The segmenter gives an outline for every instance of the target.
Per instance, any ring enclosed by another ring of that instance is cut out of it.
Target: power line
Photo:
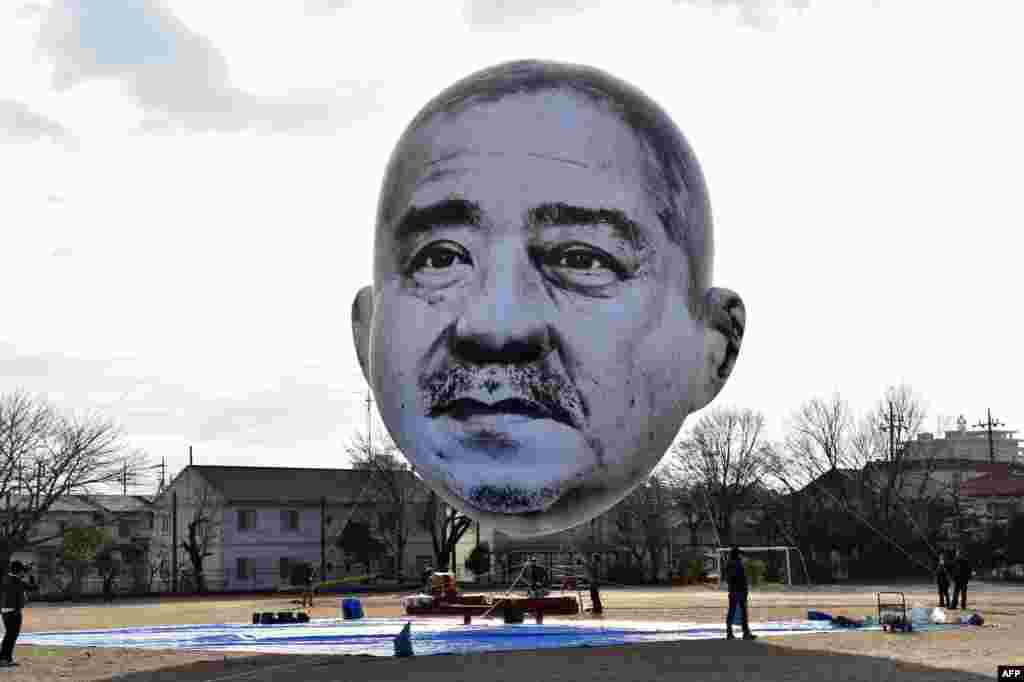
[[[990,456],[990,461],[993,465],[995,462],[993,435],[992,429],[994,427],[1007,425],[998,420],[993,420],[990,407],[987,411],[987,418],[986,422],[980,422],[974,426],[977,428],[986,428],[987,430]]]
[[[889,413],[888,417],[883,417],[884,426],[879,429],[884,432],[888,432],[890,444],[889,449],[890,462],[894,462],[896,457],[897,440],[899,439],[899,433],[906,428],[902,414],[896,417],[893,401],[888,401]]]

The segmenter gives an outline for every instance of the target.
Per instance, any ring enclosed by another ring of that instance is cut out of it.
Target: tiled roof
[[[101,494],[86,495],[82,494],[58,496],[49,508],[49,512],[76,513],[87,513],[104,512],[119,513],[150,510],[151,504],[144,496]],[[28,506],[29,502],[28,496],[20,495],[11,495],[11,504],[24,508]],[[1,512],[4,504],[0,504]]]
[[[370,488],[370,472],[364,470],[229,466],[195,465],[191,467],[229,500],[283,500],[316,502],[322,497],[329,502],[350,501],[362,499]],[[406,472],[410,483],[417,483],[418,487],[426,491],[411,472]]]
[[[976,472],[988,475],[995,475],[1001,477],[1005,477],[1010,475],[1012,471],[1022,471],[1022,467],[1018,465],[1012,465],[1008,463],[982,463],[972,464],[968,468]]]
[[[970,480],[962,484],[960,490],[961,495],[967,497],[1024,497],[1024,475],[1017,473],[1011,473],[1005,469],[1001,472],[986,474]]]
[[[79,513],[90,513],[103,511],[97,504],[90,502],[86,496],[78,495],[64,495],[56,498],[49,508],[50,512]],[[20,495],[11,495],[11,506],[17,506],[24,508],[28,506],[29,500],[28,496]],[[2,511],[2,505],[0,505],[0,511]]]

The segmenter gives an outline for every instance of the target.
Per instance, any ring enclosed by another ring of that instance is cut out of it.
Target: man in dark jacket
[[[728,598],[729,604],[727,616],[727,639],[735,639],[732,629],[733,619],[739,612],[744,639],[749,640],[757,639],[755,635],[749,630],[748,615],[748,583],[739,548],[735,546],[731,550],[725,569],[725,576],[727,580],[729,593]]]
[[[589,585],[589,590],[591,602],[591,614],[600,616],[603,612],[603,606],[601,600],[599,591],[600,575],[600,564],[601,558],[598,553],[593,554],[590,562],[587,566],[587,577]]]
[[[22,576],[26,567],[19,561],[12,561],[10,565],[10,574],[3,580],[3,585],[0,589],[0,608],[5,632],[0,649],[0,666],[13,666],[18,664],[13,661],[13,654],[16,640],[19,636],[22,623],[22,611],[26,602],[26,592],[38,589],[34,581],[26,582]]]
[[[963,550],[959,550],[953,568],[953,573],[954,587],[952,601],[950,608],[957,608],[958,596],[960,603],[960,609],[966,609],[966,595],[968,582],[972,575],[972,569],[970,563]]]
[[[946,564],[944,555],[940,554],[938,564],[936,571],[936,577],[939,599],[939,607],[951,607],[949,594],[950,580],[949,572]]]

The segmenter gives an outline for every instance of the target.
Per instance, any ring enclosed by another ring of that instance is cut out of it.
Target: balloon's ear
[[[704,302],[705,350],[705,372],[706,384],[701,403],[696,409],[706,406],[721,391],[735,366],[745,329],[745,307],[739,295],[728,289],[712,288],[707,291]]]
[[[372,286],[366,286],[358,291],[352,305],[352,323],[353,339],[357,357],[365,379],[370,383],[369,360],[369,342],[373,310],[373,291]]]

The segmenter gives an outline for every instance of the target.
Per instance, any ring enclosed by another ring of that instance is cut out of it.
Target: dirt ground
[[[363,682],[415,679],[419,682],[473,680],[529,682],[631,680],[658,682],[689,677],[700,680],[945,680],[961,682],[995,678],[997,664],[1024,664],[1024,586],[972,583],[968,605],[986,618],[985,626],[960,628],[955,631],[900,634],[865,632],[810,634],[761,638],[754,642],[709,640],[622,646],[491,653],[460,656],[424,656],[411,659],[310,655],[305,656],[134,650],[128,649],[18,646],[15,655],[20,667],[0,669],[0,678],[27,682],[120,680],[132,682],[169,680],[254,682],[281,679],[299,681],[356,680]],[[30,604],[25,613],[23,632],[172,624],[251,622],[252,612],[289,608],[292,596],[121,601],[110,605],[62,605]],[[907,593],[908,605],[935,605],[935,596],[928,585],[890,587],[831,587],[751,592],[751,621],[805,618],[808,608],[854,617],[875,614],[875,590],[894,589]],[[725,592],[699,587],[609,589],[602,591],[606,620],[722,622],[726,605]],[[393,617],[402,614],[396,594],[361,596],[367,617]],[[321,597],[309,612],[312,618],[339,617],[341,596]]]

